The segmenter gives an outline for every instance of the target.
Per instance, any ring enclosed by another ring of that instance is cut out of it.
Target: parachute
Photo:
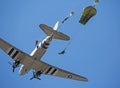
[[[70,16],[74,16],[74,12],[72,12],[71,11]]]
[[[85,8],[84,8],[81,16],[79,22],[80,23],[84,25],[94,16],[96,15],[97,11],[95,7],[95,5],[99,3],[99,0],[94,0],[94,5],[92,6],[88,6]]]
[[[79,22],[84,25],[89,21],[87,20],[91,20],[89,19],[96,15],[97,11],[94,6],[87,6],[83,11],[83,12],[79,21]]]
[[[94,3],[95,4],[99,3],[99,0],[95,0]]]

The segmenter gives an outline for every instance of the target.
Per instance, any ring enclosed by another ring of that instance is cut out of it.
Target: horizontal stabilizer
[[[52,38],[56,39],[65,40],[70,40],[70,37],[65,34],[61,32],[58,32],[51,27],[48,26],[44,24],[40,24],[39,27],[49,36],[53,33],[54,33],[54,37]]]

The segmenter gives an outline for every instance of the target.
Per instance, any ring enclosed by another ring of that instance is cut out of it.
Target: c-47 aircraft
[[[34,49],[30,55],[29,55],[26,53],[22,51],[14,46],[10,44],[4,40],[0,38],[0,48],[11,57],[14,61],[12,65],[13,69],[13,73],[14,71],[14,69],[20,65],[21,64],[22,64],[19,71],[19,75],[23,75],[27,73],[29,72],[27,71],[34,70],[33,75],[33,77],[29,79],[32,80],[34,78],[36,78],[40,80],[39,76],[42,74],[50,75],[66,78],[82,81],[88,81],[88,79],[79,75],[63,70],[54,66],[50,65],[46,63],[41,60],[42,57],[46,51],[52,40],[52,39],[69,40],[70,40],[70,37],[60,32],[57,32],[59,22],[57,22],[53,28],[50,27],[44,24],[40,24],[39,26],[47,35],[47,36],[43,41],[36,45],[35,49]]]

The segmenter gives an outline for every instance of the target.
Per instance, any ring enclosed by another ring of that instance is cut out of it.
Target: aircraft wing
[[[12,45],[8,43],[2,39],[0,37],[0,48],[5,52],[13,59],[16,61],[17,60],[18,62],[19,60],[21,64],[28,65],[32,68],[30,69],[34,69],[36,71],[42,71],[43,74],[56,76],[66,78],[77,80],[84,81],[88,81],[87,78],[81,76],[67,71],[61,69],[48,64],[42,61],[34,60],[33,60],[32,56],[29,55],[23,52]],[[33,63],[32,65],[30,64]]]
[[[0,37],[0,48],[11,57],[11,58],[15,60],[20,61],[21,64],[29,64],[29,60],[30,61],[33,59],[29,59],[32,57],[18,49],[12,45],[8,43],[2,39]]]
[[[38,65],[34,68],[33,69],[37,71],[41,70],[43,74],[47,75],[51,75],[59,77],[72,79],[75,80],[84,81],[88,81],[88,79],[79,75],[66,71],[61,69],[48,64],[42,61],[39,61],[41,62],[37,62],[39,63],[35,65]]]

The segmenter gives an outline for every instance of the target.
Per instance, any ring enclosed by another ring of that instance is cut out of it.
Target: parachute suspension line
[[[66,50],[68,48],[71,43],[72,40],[70,40],[65,48]]]
[[[66,46],[62,51],[58,53],[59,55],[64,54],[65,54],[66,49],[68,48],[71,43],[72,40],[70,40]]]

